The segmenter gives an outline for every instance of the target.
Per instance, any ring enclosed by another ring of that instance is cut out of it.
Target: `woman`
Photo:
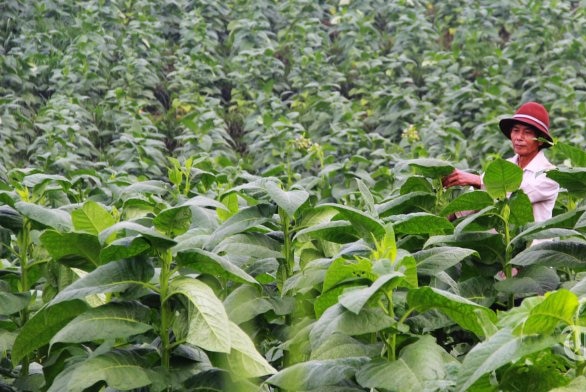
[[[545,176],[545,171],[554,168],[543,153],[543,149],[551,146],[553,142],[549,132],[549,115],[544,106],[535,102],[529,102],[522,105],[512,117],[500,119],[499,126],[504,135],[511,140],[515,155],[508,160],[518,165],[523,171],[523,179],[520,187],[527,195],[532,204],[535,223],[544,221],[552,217],[552,213],[559,190],[559,184]],[[472,186],[476,188],[483,188],[482,176],[455,169],[451,174],[445,177],[442,181],[444,187],[461,186]]]

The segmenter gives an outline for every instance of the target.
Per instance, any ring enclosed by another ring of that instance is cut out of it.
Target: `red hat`
[[[537,102],[529,102],[522,105],[513,116],[513,117],[501,119],[499,123],[501,131],[510,139],[511,129],[515,123],[520,123],[532,126],[539,134],[539,136],[544,138],[553,144],[553,140],[549,133],[549,116],[545,107]],[[543,147],[550,147],[550,144],[544,142]]]

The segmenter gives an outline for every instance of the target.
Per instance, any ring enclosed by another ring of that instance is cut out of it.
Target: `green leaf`
[[[388,361],[382,360],[374,361],[362,367],[356,375],[357,382],[364,387],[369,388],[410,392],[418,392],[424,390],[435,390],[446,384],[448,375],[445,368],[448,357],[450,362],[457,363],[442,347],[437,344],[431,335],[423,335],[415,342],[402,349],[399,358],[395,361]]]
[[[373,237],[379,239],[383,237],[385,233],[385,228],[383,223],[378,219],[372,217],[355,208],[339,204],[325,203],[315,207],[315,209],[320,210],[324,208],[327,209],[332,208],[338,211],[340,217],[350,222],[363,238],[370,241]]]
[[[27,307],[31,301],[30,294],[26,293],[11,293],[0,291],[0,315],[8,315],[13,314]]]
[[[82,299],[93,294],[120,292],[137,285],[142,285],[150,280],[154,274],[154,269],[151,263],[147,261],[139,259],[130,259],[107,263],[99,267],[82,278],[74,282],[58,293],[50,303],[52,305],[65,301],[73,299]]]
[[[428,213],[411,213],[409,214],[392,216],[393,226],[396,233],[422,235],[426,234],[431,235],[451,233],[454,229],[452,224],[446,218]]]
[[[398,252],[397,244],[394,230],[392,224],[386,224],[385,227],[385,234],[379,241],[375,241],[375,249],[372,253],[371,257],[380,260],[387,260],[392,263],[396,261]]]
[[[559,286],[560,278],[554,269],[544,266],[529,266],[528,268],[524,268],[515,278],[507,279],[495,283],[494,287],[499,291],[506,294],[516,294],[520,295],[535,294],[541,295],[549,291],[555,290]]]
[[[130,220],[139,219],[151,214],[154,214],[155,210],[155,207],[151,201],[145,200],[142,198],[132,198],[124,201],[123,209],[126,220]]]
[[[505,312],[501,312],[498,314],[499,318],[498,325],[501,328],[509,328],[512,330],[524,323],[529,315],[530,311],[536,306],[544,300],[544,296],[534,296],[532,297],[528,297],[523,300],[520,305],[508,310]]]
[[[266,383],[276,386],[284,390],[295,391],[325,390],[327,386],[337,386],[344,383],[344,381],[352,379],[356,372],[370,359],[362,357],[353,357],[328,360],[315,360],[295,364],[284,369],[267,379]]]
[[[281,291],[283,296],[293,290],[296,293],[303,293],[314,289],[320,285],[323,281],[323,268],[308,268],[306,267],[302,273],[296,273],[286,280]],[[279,270],[277,266],[277,268],[273,269],[273,274]]]
[[[5,329],[0,329],[0,352],[3,352],[2,353],[11,351],[17,336],[17,332],[4,330]]]
[[[206,208],[212,208],[218,210],[229,211],[228,207],[221,202],[218,201],[209,197],[201,196],[196,196],[184,202],[181,206],[199,207]],[[230,196],[234,196],[236,203],[236,211],[237,209],[237,196],[235,193],[231,193]]]
[[[135,182],[123,188],[120,197],[125,200],[134,195],[140,195],[149,194],[162,195],[167,193],[169,185],[163,181],[155,180],[149,180],[145,181]]]
[[[418,287],[418,274],[416,260],[412,255],[405,255],[394,265],[394,270],[398,271],[404,274],[404,277],[400,283],[399,287],[415,288]],[[378,269],[374,270],[379,273]]]
[[[454,230],[454,234],[456,238],[460,238],[465,231],[473,231],[469,229],[470,226],[474,227],[475,223],[485,216],[495,214],[495,210],[496,210],[495,206],[488,206],[467,216],[460,222],[458,224]]]
[[[92,357],[82,362],[65,367],[65,370],[58,374],[48,392],[60,392],[64,391],[73,392],[81,392],[92,386],[98,382],[103,381],[111,388],[122,390],[129,390],[144,387],[151,384],[151,380],[148,369],[153,365],[146,361],[140,354],[129,351],[121,350],[115,350],[104,354]]]
[[[359,281],[353,281],[346,283],[340,284],[326,291],[322,292],[322,294],[316,298],[313,304],[314,306],[314,312],[317,318],[321,317],[325,310],[334,305],[338,303],[338,298],[346,289],[356,287],[360,285]]]
[[[123,236],[134,236],[138,234],[142,235],[146,239],[148,240],[152,247],[159,249],[167,249],[175,245],[177,243],[171,239],[148,227],[133,222],[126,221],[122,222],[119,222],[103,231],[99,235],[100,244],[105,245],[115,233],[122,233]]]
[[[295,235],[294,239],[299,242],[308,242],[314,239],[319,239],[341,244],[344,244],[354,242],[361,237],[354,227],[354,226],[350,221],[340,220],[315,225],[301,230]]]
[[[214,248],[213,253],[220,254],[246,256],[252,257],[257,259],[276,258],[282,257],[281,243],[261,233],[249,232],[251,233],[243,233],[234,235],[225,239]]]
[[[429,287],[421,287],[421,288],[410,290],[407,295],[407,301],[409,306],[421,312],[431,309],[437,309],[446,315],[463,328],[472,332],[480,337],[484,336],[484,330],[478,317],[476,312],[481,312],[485,313],[485,318],[490,320],[496,323],[496,315],[492,310],[479,305],[455,294],[445,291]]]
[[[228,295],[224,301],[224,306],[230,320],[238,324],[248,321],[261,314],[273,309],[271,302],[265,296],[261,296],[258,287],[249,285],[241,285],[235,289]]]
[[[560,387],[552,389],[548,392],[583,392],[586,388],[586,377],[584,376],[579,376],[575,378],[569,383],[569,384],[563,387]]]
[[[497,292],[494,288],[494,284],[493,279],[488,279],[481,276],[472,276],[474,277],[459,281],[457,291],[461,296],[481,305],[489,308],[494,302],[497,296]]]
[[[326,292],[338,284],[354,280],[365,279],[372,282],[378,277],[372,273],[372,264],[366,259],[361,258],[352,261],[341,258],[337,258],[331,263],[326,272],[323,285],[322,292]]]
[[[105,305],[89,309],[72,320],[56,334],[51,340],[51,346],[57,342],[72,343],[79,343],[98,340],[106,340],[124,338],[134,335],[141,334],[153,328],[148,324],[150,313],[148,308],[137,303],[129,302],[125,303],[109,303]]]
[[[64,232],[71,231],[73,226],[70,214],[63,210],[47,208],[39,205],[25,202],[17,202],[14,208],[24,216],[44,226],[50,227],[60,232]]]
[[[177,389],[187,391],[216,392],[226,391],[249,392],[259,392],[259,386],[245,379],[236,380],[232,380],[230,372],[216,367],[212,367],[210,363],[209,369],[202,370],[197,372],[182,383]],[[163,391],[169,387],[169,383],[163,383],[157,388],[152,390]]]
[[[260,377],[276,373],[276,371],[257,350],[254,344],[248,335],[243,331],[234,322],[229,322],[230,326],[230,333],[231,349],[226,358],[228,366],[227,367],[231,372],[232,376],[236,380],[244,378],[253,378]]]
[[[533,208],[531,203],[527,195],[520,189],[513,193],[509,199],[510,213],[509,221],[510,223],[518,226],[522,226],[534,221]]]
[[[583,276],[579,276],[578,279],[580,279],[576,282],[569,281],[567,284],[573,283],[573,285],[571,285],[571,291],[577,295],[581,298],[582,298],[586,295],[586,280]]]
[[[420,274],[432,276],[453,266],[461,262],[465,259],[472,256],[479,257],[478,253],[474,250],[470,249],[457,247],[442,246],[428,249],[422,250],[413,254],[413,256],[417,262],[417,270]]]
[[[467,211],[480,210],[486,207],[493,205],[493,200],[487,192],[478,190],[477,191],[467,192],[462,194],[452,201],[439,213],[443,216],[447,216],[453,213],[463,211]]]
[[[328,337],[334,333],[341,333],[350,336],[361,335],[366,333],[377,332],[395,325],[396,321],[379,308],[364,308],[359,314],[355,314],[347,310],[339,304],[336,304],[327,309],[315,323],[310,333],[310,342],[313,349],[318,348]]]
[[[156,229],[168,236],[173,237],[185,233],[189,228],[191,223],[192,213],[190,206],[181,206],[179,207],[174,207],[163,210],[154,218],[153,223]]]
[[[375,216],[379,216],[375,208],[374,198],[370,190],[366,184],[360,179],[356,179],[357,184],[364,203],[370,215]]]
[[[301,220],[298,227],[307,228],[316,225],[324,224],[332,221],[333,218],[339,213],[336,209],[332,208],[321,208],[317,209],[314,208],[305,210]]]
[[[13,208],[7,205],[0,205],[0,226],[10,230],[15,233],[19,232],[22,228],[23,223],[23,219],[20,213]]]
[[[225,221],[235,214],[239,211],[238,198],[237,193],[233,192],[234,193],[229,193],[221,197],[221,201],[223,208],[216,208],[217,214],[221,221]]]
[[[225,258],[214,253],[199,249],[194,248],[189,251],[181,252],[177,253],[176,261],[179,265],[188,267],[198,272],[220,277],[241,283],[245,283],[258,284],[258,282],[251,276],[234,264]]]
[[[458,376],[457,391],[464,392],[476,381],[486,374],[498,369],[503,366],[516,361],[522,358],[526,355],[552,347],[556,342],[555,338],[541,335],[536,337],[526,336],[514,336],[511,329],[505,328],[500,330],[485,341],[478,344],[471,349],[464,359]]]
[[[434,191],[431,181],[429,179],[422,176],[413,175],[406,178],[404,182],[400,188],[400,194],[405,195],[416,192],[422,192],[433,196],[434,205],[435,203],[435,197],[433,195]]]
[[[511,264],[521,266],[540,265],[557,268],[570,268],[583,269],[586,262],[586,243],[568,240],[562,241],[553,241],[543,242],[530,247],[516,255],[511,261]]]
[[[244,232],[249,229],[260,226],[267,222],[271,221],[275,209],[271,206],[264,204],[254,206],[242,209],[220,225],[214,232],[207,241],[205,245],[205,249],[212,249],[220,243],[224,239],[232,235]]]
[[[187,343],[195,345],[209,351],[229,353],[232,346],[231,339],[231,328],[228,317],[222,303],[217,297],[211,288],[199,280],[185,277],[181,277],[173,280],[170,285],[169,297],[176,295],[183,295],[193,306],[189,308],[189,324],[188,333],[186,339]]]
[[[0,202],[5,205],[13,208],[15,207],[15,203],[19,201],[20,198],[16,192],[6,184],[4,184],[1,180],[0,182]]]
[[[476,250],[480,256],[480,261],[487,264],[493,264],[499,261],[504,262],[505,247],[503,238],[500,234],[491,232],[481,231],[468,232],[464,231],[457,235],[439,236],[430,237],[426,242],[424,246],[426,248],[433,246],[449,245],[467,248]]]
[[[219,225],[219,220],[217,215],[217,211],[211,209],[199,207],[192,206],[190,207],[192,216],[190,229],[182,235],[174,238],[176,241],[179,237],[187,235],[190,230],[199,230],[204,231],[211,232],[216,229]]]
[[[448,175],[454,171],[454,167],[448,162],[442,160],[430,158],[421,158],[408,160],[405,163],[414,168],[416,173],[420,174],[428,178],[436,179]]]
[[[27,187],[32,188],[40,184],[48,182],[58,182],[64,184],[70,184],[70,180],[65,177],[60,175],[55,175],[40,173],[36,173],[28,175],[23,179],[22,184]]]
[[[525,240],[531,240],[537,238],[551,238],[549,237],[541,237],[538,233],[545,230],[550,230],[554,231],[558,229],[561,233],[564,229],[573,229],[580,230],[582,223],[582,217],[585,217],[584,211],[575,209],[555,216],[545,221],[533,223],[526,229],[510,241],[515,244]],[[575,235],[581,236],[576,232],[566,235],[570,236]],[[559,235],[564,237],[564,234]]]
[[[76,231],[79,231],[97,236],[102,231],[115,224],[115,221],[112,215],[101,205],[93,201],[89,200],[79,209],[72,211],[71,215],[73,226]]]
[[[152,248],[149,242],[145,237],[139,236],[128,236],[115,240],[101,250],[100,255],[100,259],[101,265],[112,261],[135,257]]]
[[[579,301],[577,295],[565,289],[561,289],[555,292],[550,292],[545,295],[545,300],[532,308],[526,321],[519,329],[521,333],[526,335],[535,334],[547,335],[552,333],[558,324],[574,325],[574,318],[579,307]]]
[[[267,181],[264,187],[269,196],[280,208],[286,212],[289,217],[293,218],[297,210],[306,202],[309,197],[309,193],[304,190],[298,190],[284,191],[275,183],[271,181]]]
[[[553,151],[559,152],[566,157],[569,158],[573,166],[578,167],[586,167],[586,152],[582,149],[566,143],[557,141],[552,148]]]
[[[547,177],[557,182],[561,187],[566,189],[569,193],[578,197],[582,197],[586,196],[586,168],[582,167],[574,168],[567,168],[561,167],[556,169],[551,170],[546,173]]]
[[[52,337],[68,323],[80,314],[87,310],[88,306],[82,300],[72,300],[74,301],[63,302],[50,306],[44,306],[33,315],[21,329],[15,341],[12,349],[11,358],[14,365],[18,364],[25,356],[31,353],[35,350],[49,343]]]
[[[388,216],[414,212],[417,211],[431,209],[435,204],[435,195],[428,192],[417,191],[401,195],[385,201],[375,207],[380,219]]]
[[[68,232],[62,233],[54,230],[48,229],[41,234],[40,239],[42,243],[54,260],[61,261],[66,265],[70,267],[74,267],[89,271],[94,269],[101,264],[100,257],[101,247],[98,238],[94,235],[86,233]]]
[[[355,314],[359,314],[368,301],[375,299],[381,292],[386,292],[399,284],[399,281],[405,277],[401,272],[394,272],[378,277],[371,286],[364,288],[359,288],[347,290],[345,293],[340,296],[339,301],[341,305]]]
[[[522,169],[514,163],[498,158],[490,163],[487,167],[483,178],[483,182],[486,190],[493,199],[499,199],[501,200],[507,197],[507,193],[518,190],[522,181]]]
[[[333,334],[319,347],[311,352],[310,360],[322,360],[352,357],[377,357],[381,352],[383,343],[379,342],[372,344],[367,344],[357,339],[341,334]]]

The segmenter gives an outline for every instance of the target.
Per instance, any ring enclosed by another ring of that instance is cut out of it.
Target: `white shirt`
[[[541,222],[551,218],[553,209],[559,190],[559,184],[545,175],[546,171],[556,167],[548,161],[541,149],[532,160],[523,170],[523,175],[520,187],[528,197],[532,205],[534,218],[534,222]],[[458,218],[469,215],[475,211],[461,211],[454,213]],[[518,154],[506,160],[518,165]],[[485,189],[483,178],[485,173],[481,173],[481,185],[480,189]]]
[[[531,161],[523,170],[523,177],[520,187],[528,197],[532,204],[533,209],[534,221],[539,222],[544,221],[551,218],[553,209],[559,190],[559,184],[545,175],[545,171],[555,168],[547,159],[541,149],[536,156]],[[518,165],[518,154],[507,160]]]

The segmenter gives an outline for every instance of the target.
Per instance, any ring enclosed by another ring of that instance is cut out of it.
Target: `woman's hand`
[[[442,185],[447,188],[455,186],[472,186],[476,188],[480,188],[482,183],[481,182],[481,177],[478,175],[460,170],[455,168],[452,173],[442,179]]]

